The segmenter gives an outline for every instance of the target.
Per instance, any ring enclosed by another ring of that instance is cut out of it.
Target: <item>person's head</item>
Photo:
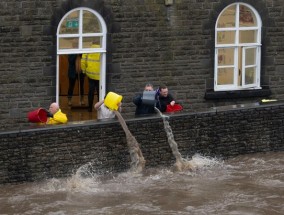
[[[149,83],[145,85],[144,90],[145,91],[153,91],[154,89],[153,90],[153,85]]]
[[[168,89],[166,85],[161,85],[159,88],[159,92],[160,96],[165,97],[167,97],[168,93]]]
[[[53,114],[55,114],[59,109],[59,105],[56,103],[52,103],[49,108],[49,112]]]

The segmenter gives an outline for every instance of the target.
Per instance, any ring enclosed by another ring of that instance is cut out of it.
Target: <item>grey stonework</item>
[[[1,0],[0,5],[0,103],[0,130],[6,130],[17,129],[27,124],[26,116],[28,111],[40,107],[46,107],[55,100],[56,84],[56,29],[63,16],[69,11],[77,7],[89,7],[99,12],[106,22],[108,31],[107,40],[107,90],[114,91],[124,96],[124,103],[123,116],[133,117],[135,107],[132,102],[133,95],[141,90],[146,82],[152,82],[157,88],[160,83],[166,84],[178,101],[184,105],[185,110],[199,110],[205,108],[231,104],[237,104],[254,102],[268,95],[259,94],[244,98],[204,99],[205,93],[213,89],[214,65],[214,30],[217,17],[226,6],[237,1],[229,0],[174,0],[173,6],[165,6],[164,0],[52,0],[40,1],[28,0],[24,1],[12,0]],[[262,37],[261,86],[270,89],[272,97],[282,101],[284,97],[284,48],[284,30],[283,25],[284,21],[283,0],[242,0],[242,2],[249,3],[259,12],[263,22]]]
[[[92,173],[105,174],[127,171],[130,166],[130,158],[124,132],[118,121],[114,120],[101,122],[87,121],[83,124],[73,124],[24,129],[10,132],[0,132],[0,184],[7,183],[16,183],[26,181],[37,181],[55,177],[69,177],[81,166],[89,163],[93,164]],[[278,103],[269,105],[250,104],[212,109],[203,112],[171,114],[169,121],[180,152],[185,159],[197,153],[202,155],[225,159],[243,154],[284,150],[284,103]],[[175,161],[167,139],[162,120],[158,115],[150,117],[126,120],[129,129],[140,145],[143,155],[146,160],[146,168],[155,167],[171,167]]]

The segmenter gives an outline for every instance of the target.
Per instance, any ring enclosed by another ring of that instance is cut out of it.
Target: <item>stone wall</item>
[[[85,164],[92,163],[94,173],[105,174],[126,171],[130,168],[130,158],[126,142],[125,133],[116,119],[108,121],[88,121],[58,126],[37,127],[8,132],[0,132],[0,183],[10,183],[39,180],[55,177],[67,177],[74,173],[79,167]],[[179,150],[184,158],[190,157],[197,153],[206,156],[218,157],[224,159],[242,154],[284,150],[284,103],[268,105],[251,104],[223,107],[208,110],[203,112],[172,114],[169,120],[175,139],[178,144]],[[146,168],[153,167],[169,167],[174,164],[174,157],[168,143],[162,120],[158,115],[149,117],[126,120],[128,127],[139,143],[146,162]]]
[[[28,0],[24,1],[12,0],[1,0],[0,5],[0,72],[1,76],[0,83],[0,130],[4,130],[17,128],[26,125],[26,116],[27,112],[39,107],[46,107],[55,100],[56,92],[56,30],[61,19],[69,11],[77,7],[87,7],[98,11],[106,22],[108,30],[107,53],[107,90],[112,90],[124,96],[124,115],[130,115],[134,113],[135,106],[131,103],[133,95],[141,90],[146,82],[150,82],[157,86],[161,83],[166,83],[177,100],[181,102],[186,110],[197,110],[210,107],[231,104],[249,103],[261,99],[253,97],[228,99],[204,100],[205,91],[213,88],[214,64],[214,30],[217,17],[226,6],[237,1],[231,0],[174,0],[174,4],[166,7],[163,0],[52,0],[40,1]],[[272,97],[280,100],[284,98],[284,72],[284,43],[282,39],[284,35],[283,0],[242,0],[251,5],[260,13],[263,24],[262,38],[261,85],[271,89]]]

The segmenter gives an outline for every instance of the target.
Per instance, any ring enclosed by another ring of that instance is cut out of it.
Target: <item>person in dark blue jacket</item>
[[[133,99],[133,103],[137,106],[136,107],[135,115],[139,115],[152,114],[156,113],[155,109],[157,101],[156,98],[156,92],[155,92],[152,84],[146,84],[144,88],[144,92],[135,96]]]

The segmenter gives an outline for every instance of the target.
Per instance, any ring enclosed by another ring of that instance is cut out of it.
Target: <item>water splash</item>
[[[163,120],[164,126],[164,128],[166,132],[168,140],[168,142],[172,150],[172,152],[176,159],[176,163],[174,165],[174,170],[179,172],[189,170],[195,170],[196,168],[196,167],[192,161],[191,159],[189,162],[189,160],[182,158],[182,157],[178,149],[178,146],[174,139],[174,136],[171,128],[168,121],[169,117],[165,115],[162,114],[159,109],[155,107],[155,109],[159,114]]]
[[[94,173],[94,169],[93,171],[94,166],[92,162],[90,162],[86,164],[77,169],[76,173],[72,175],[72,177],[68,179],[66,184],[67,190],[74,191],[78,190],[78,191],[82,192],[83,191],[90,191],[88,190],[96,191],[98,188],[98,179],[97,181],[98,176],[95,174]]]
[[[7,184],[0,186],[0,195],[1,214],[63,214],[145,214],[149,215],[180,214],[216,214],[220,215],[237,214],[284,214],[283,198],[284,176],[283,172],[284,152],[266,152],[258,154],[250,154],[228,159],[224,161],[196,154],[192,156],[192,160],[198,164],[198,171],[188,171],[177,174],[173,172],[168,168],[148,168],[144,170],[142,176],[128,172],[124,172],[113,177],[109,177],[105,180],[101,180],[101,174],[96,180],[97,186],[87,190],[69,190],[66,186],[66,179],[51,179],[43,182],[38,182],[15,184]],[[87,173],[91,168],[88,164],[79,171],[86,169]],[[80,174],[84,181],[85,173]],[[256,168],[258,172],[251,174]],[[92,162],[93,168],[97,166]]]
[[[51,178],[43,183],[41,183],[38,185],[31,188],[37,193],[49,193],[58,192],[62,192],[66,191],[66,181],[59,179],[55,178]],[[30,186],[29,189],[31,189]]]
[[[127,123],[126,125],[125,121],[121,115],[118,111],[114,111],[114,112],[118,119],[126,135],[126,138],[129,151],[131,160],[130,169],[131,172],[139,173],[142,172],[145,166],[145,162],[146,162],[143,156],[142,152],[136,139],[131,133],[128,128]]]

